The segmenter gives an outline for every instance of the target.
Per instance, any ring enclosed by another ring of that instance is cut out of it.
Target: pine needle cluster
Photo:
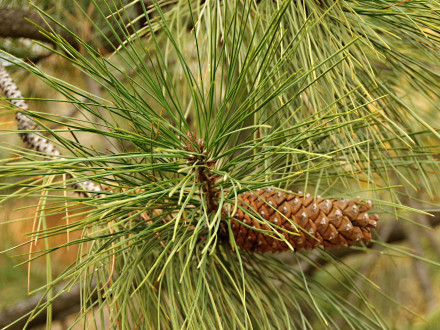
[[[83,39],[35,6],[45,20],[52,20],[76,39],[81,47],[73,46],[53,31],[43,32],[57,44],[56,56],[62,57],[105,90],[100,96],[44,73],[39,67],[16,59],[15,64],[43,80],[83,115],[78,119],[24,109],[17,110],[39,126],[25,129],[55,145],[63,157],[17,147],[11,151],[20,156],[0,164],[0,176],[14,178],[13,183],[2,184],[3,204],[12,198],[39,197],[36,230],[30,237],[31,241],[74,231],[83,233],[80,238],[32,255],[30,261],[65,246],[80,246],[77,261],[55,278],[49,277],[45,289],[48,299],[26,316],[29,320],[57,298],[52,288],[62,283],[66,290],[79,282],[83,288],[82,309],[76,322],[95,322],[110,313],[110,327],[131,328],[313,328],[320,326],[366,329],[386,327],[386,323],[366,298],[355,279],[361,278],[364,286],[375,287],[369,280],[316,245],[315,254],[336,266],[342,278],[339,293],[302,271],[305,265],[316,265],[308,251],[292,253],[291,235],[302,237],[295,224],[290,235],[276,235],[270,238],[290,251],[290,264],[280,260],[279,256],[243,250],[233,226],[238,220],[224,210],[246,212],[241,197],[270,187],[284,193],[301,190],[318,199],[363,199],[355,207],[362,208],[369,199],[382,218],[398,217],[401,211],[413,210],[402,202],[422,191],[429,197],[437,197],[440,173],[436,156],[439,134],[432,124],[438,122],[440,87],[438,56],[440,48],[439,5],[437,1],[287,1],[215,0],[162,1],[117,3],[93,0],[95,20],[79,3],[77,10],[87,17],[102,42],[108,39],[113,48],[111,56]],[[77,213],[65,223],[52,227],[45,226],[47,215],[63,214],[73,205]],[[248,210],[248,216],[276,233],[272,220]],[[367,246],[350,233],[338,246],[345,245],[349,239],[367,254]],[[428,110],[422,111],[410,101],[416,96],[430,102]],[[77,133],[87,133],[88,141],[79,141]],[[344,297],[351,293],[357,300],[356,305]],[[99,193],[83,183],[92,181]],[[142,11],[133,17],[134,6]],[[351,221],[361,223],[356,214]]]

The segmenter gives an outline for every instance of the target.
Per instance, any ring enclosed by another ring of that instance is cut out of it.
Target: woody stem
[[[203,183],[202,189],[206,197],[207,207],[207,212],[210,213],[213,211],[217,210],[218,206],[216,202],[215,203],[214,198],[216,194],[215,188],[212,187],[212,181],[209,176],[206,172],[206,167],[204,166],[200,166],[197,170],[197,180],[199,183]]]

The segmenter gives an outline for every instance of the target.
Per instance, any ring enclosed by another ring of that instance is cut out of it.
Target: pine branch
[[[378,2],[254,1],[189,1],[180,1],[163,11],[162,4],[171,2],[154,1],[150,8],[141,0],[135,8],[146,24],[131,35],[133,2],[117,9],[105,0],[88,19],[104,39],[109,36],[96,25],[96,16],[119,42],[118,50],[110,59],[103,56],[96,48],[80,40],[81,53],[67,43],[56,41],[67,53],[59,53],[104,88],[106,93],[95,99],[91,93],[27,65],[27,69],[81,108],[87,119],[72,118],[64,125],[70,130],[84,132],[106,139],[113,146],[112,151],[84,145],[51,132],[74,156],[0,165],[0,173],[6,177],[27,176],[25,180],[9,185],[14,194],[3,199],[41,194],[45,203],[37,220],[44,224],[46,214],[60,214],[70,202],[81,206],[83,218],[64,226],[39,229],[32,237],[48,237],[76,229],[84,234],[80,239],[62,245],[79,244],[82,258],[56,280],[73,278],[86,283],[97,278],[100,298],[106,297],[94,317],[99,317],[105,304],[117,307],[110,324],[115,327],[147,327],[191,328],[204,324],[220,328],[293,328],[337,327],[336,319],[341,318],[353,328],[385,328],[385,323],[356,285],[359,273],[336,261],[341,277],[341,292],[330,290],[304,272],[304,268],[288,266],[269,254],[252,253],[259,242],[256,235],[268,234],[279,249],[285,248],[279,241],[291,247],[315,247],[316,241],[291,232],[277,215],[284,215],[293,229],[317,233],[318,243],[338,246],[368,240],[376,219],[360,211],[366,204],[356,201],[357,195],[376,200],[379,206],[400,216],[409,210],[395,193],[402,182],[415,189],[424,186],[431,196],[437,195],[440,173],[432,141],[440,135],[430,124],[434,117],[419,110],[395,92],[404,79],[409,91],[425,97],[440,96],[437,75],[433,69],[439,42],[435,25],[436,4],[410,1],[389,8]],[[110,186],[103,198],[59,197],[65,187],[53,180],[55,174],[91,170],[87,178]],[[250,193],[269,186],[285,192],[292,188],[351,200],[350,207],[333,198],[327,202],[306,197],[252,206]],[[28,117],[56,123],[52,116],[21,110]],[[224,214],[236,207],[246,214],[235,218]],[[307,254],[297,253],[295,258],[307,260]],[[348,292],[358,304],[345,300]],[[60,247],[47,248],[43,255]]]

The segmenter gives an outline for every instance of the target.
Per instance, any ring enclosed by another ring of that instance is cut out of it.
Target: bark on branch
[[[42,33],[43,30],[54,31],[67,41],[67,42],[78,50],[78,44],[75,38],[69,33],[55,24],[55,23],[49,20],[45,20],[36,12],[32,12],[15,8],[4,8],[0,10],[0,37],[25,38],[46,42],[53,44],[52,40]]]

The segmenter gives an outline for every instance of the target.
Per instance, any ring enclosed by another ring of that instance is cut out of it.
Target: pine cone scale
[[[349,200],[324,199],[318,196],[315,200],[310,194],[287,194],[271,189],[260,189],[255,192],[248,192],[239,196],[238,206],[231,223],[232,232],[238,246],[243,249],[255,252],[277,252],[290,249],[287,242],[296,250],[303,248],[309,249],[321,246],[325,248],[356,244],[358,242],[368,243],[371,238],[371,228],[375,227],[378,220],[377,214],[370,216],[367,212],[373,207],[370,201],[364,202],[360,199]],[[268,222],[264,224],[262,219]]]

